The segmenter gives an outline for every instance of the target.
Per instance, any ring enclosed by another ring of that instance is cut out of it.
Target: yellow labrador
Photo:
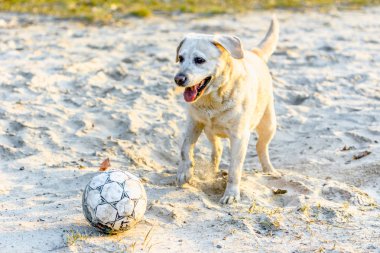
[[[264,172],[274,175],[279,175],[271,164],[268,152],[268,146],[276,131],[276,121],[273,97],[272,79],[266,63],[276,47],[279,34],[279,23],[274,15],[268,33],[258,47],[251,50],[244,50],[239,39],[235,36],[219,35],[191,34],[185,37],[179,45],[177,51],[176,61],[180,63],[180,69],[175,77],[175,81],[178,86],[184,87],[184,100],[189,103],[188,110],[189,114],[187,127],[181,151],[181,161],[177,176],[177,184],[182,185],[190,180],[194,171],[193,150],[196,142],[203,130],[212,145],[212,162],[216,173],[219,169],[219,165],[223,148],[220,138],[226,138],[230,139],[231,160],[228,172],[228,183],[224,194],[220,201],[223,204],[232,203],[240,200],[240,184],[243,164],[251,131],[255,129],[259,137],[256,146],[258,156]]]

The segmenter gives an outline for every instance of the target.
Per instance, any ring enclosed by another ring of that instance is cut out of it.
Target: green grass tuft
[[[154,12],[167,13],[177,12],[188,13],[214,14],[229,13],[236,13],[260,9],[287,8],[295,9],[318,8],[329,8],[333,6],[351,9],[371,5],[380,5],[380,0],[347,0],[343,1],[321,0],[269,0],[267,1],[259,0],[159,0],[59,0],[0,0],[0,11],[6,11],[50,15],[65,18],[72,18],[107,23],[114,21],[122,17],[129,15],[140,17],[150,17]]]
[[[132,10],[130,13],[131,15],[139,17],[148,17],[152,15],[152,11],[146,7],[141,7],[135,10]]]
[[[66,242],[67,246],[69,246],[74,245],[77,241],[84,240],[87,238],[88,238],[88,236],[87,234],[83,234],[77,231],[72,230],[68,233],[70,234],[66,234]]]

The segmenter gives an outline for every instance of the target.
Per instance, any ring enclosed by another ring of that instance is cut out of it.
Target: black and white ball
[[[147,198],[145,190],[139,179],[135,176],[125,171],[117,170],[111,170],[97,175],[88,183],[83,193],[82,204],[84,215],[90,224],[104,233],[115,233],[121,231],[127,230],[134,226],[136,223],[142,219],[146,210],[147,202]]]

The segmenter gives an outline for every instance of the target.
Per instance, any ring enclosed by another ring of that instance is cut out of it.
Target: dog
[[[191,180],[194,170],[193,150],[199,136],[204,131],[212,146],[212,164],[214,172],[218,173],[223,147],[220,138],[229,138],[231,159],[228,171],[228,179],[225,191],[219,203],[230,204],[240,200],[240,184],[243,167],[251,131],[256,130],[258,137],[256,149],[264,173],[280,176],[271,164],[268,152],[268,146],[276,131],[276,119],[274,105],[272,78],[266,63],[275,50],[279,36],[279,24],[277,18],[273,16],[269,29],[265,37],[257,47],[250,50],[244,50],[240,40],[237,36],[222,35],[188,34],[177,46],[176,61],[181,66],[174,78],[176,85],[184,88],[183,98],[188,104],[188,122],[181,151],[181,159],[177,175],[177,184],[181,186]]]

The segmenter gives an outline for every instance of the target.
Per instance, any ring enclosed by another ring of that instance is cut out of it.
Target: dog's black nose
[[[180,86],[182,86],[186,83],[187,79],[186,75],[185,75],[181,73],[179,74],[177,74],[174,79],[176,84]]]

